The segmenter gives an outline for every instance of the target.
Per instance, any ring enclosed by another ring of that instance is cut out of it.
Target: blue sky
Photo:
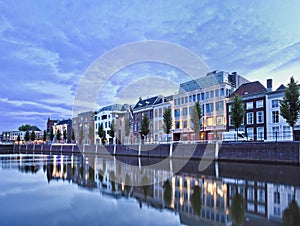
[[[251,81],[258,80],[265,84],[266,78],[273,78],[274,88],[282,83],[287,85],[290,75],[300,81],[300,1],[247,1],[206,1],[90,1],[42,1],[0,0],[0,107],[0,130],[12,130],[24,123],[36,124],[44,130],[47,118],[72,118],[72,107],[77,86],[88,67],[100,57],[112,49],[124,44],[137,41],[154,40],[168,41],[182,46],[194,52],[213,70],[236,71]],[[151,91],[151,83],[146,79],[153,76],[169,77],[175,84],[188,79],[178,69],[165,65],[143,63],[125,68],[117,73],[107,84],[105,95],[99,97],[101,103],[110,103],[110,96],[122,95],[126,78],[132,78],[126,81],[126,86],[141,89],[145,82],[150,85],[146,87]],[[146,78],[143,84],[135,83],[135,78]],[[171,91],[173,86],[167,90]]]

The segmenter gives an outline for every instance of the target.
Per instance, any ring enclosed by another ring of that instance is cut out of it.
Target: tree
[[[63,138],[66,143],[67,137],[67,133],[66,129],[64,129],[63,134]]]
[[[237,133],[237,139],[238,137],[238,128],[242,125],[244,118],[245,112],[242,98],[237,95],[235,95],[233,101],[231,105],[231,109],[230,116],[233,124]]]
[[[240,194],[236,193],[233,198],[232,202],[231,211],[231,216],[237,226],[241,225],[242,223],[245,219],[245,208],[243,198]]]
[[[35,133],[32,129],[31,136],[31,141],[34,141],[36,137]]]
[[[200,185],[195,185],[193,189],[193,193],[191,197],[191,203],[193,208],[194,214],[200,216],[200,212],[202,207],[201,190],[199,186]]]
[[[21,140],[20,134],[19,133],[17,138],[18,144]]]
[[[58,129],[56,133],[56,137],[57,141],[61,142],[60,141],[61,139],[61,135],[62,135],[60,130]]]
[[[51,143],[53,141],[54,137],[54,132],[52,126],[50,129],[50,137]]]
[[[105,139],[104,141],[105,136],[105,132],[103,128],[103,124],[101,123],[98,127],[98,135],[101,140],[102,140],[102,144],[104,145],[105,143]]]
[[[93,138],[94,130],[92,125],[89,126],[89,131],[88,136],[90,140],[91,144],[93,144]]]
[[[29,124],[24,124],[26,125],[22,125],[17,129],[20,131],[26,131],[30,129],[31,127],[31,125]]]
[[[149,119],[147,115],[148,114],[144,114],[142,118],[141,125],[141,129],[140,133],[141,135],[142,143],[144,143],[144,139],[150,131],[149,126],[150,122],[149,124]]]
[[[45,129],[43,132],[43,141],[46,141],[47,139],[47,134]]]
[[[283,213],[283,218],[282,216],[283,224],[285,226],[296,226],[300,225],[300,212],[299,207],[294,198],[289,204],[288,208],[285,209]]]
[[[27,143],[30,139],[30,134],[28,130],[27,130],[25,134],[25,137],[24,138]]]
[[[110,130],[108,132],[109,136],[113,138],[115,137],[115,123],[114,119],[113,119],[110,125]]]
[[[76,137],[75,139],[75,133],[73,127],[72,130],[72,139],[71,137],[72,141],[75,141]]]
[[[292,128],[293,139],[294,141],[294,127],[299,117],[300,113],[300,105],[299,92],[299,88],[297,82],[297,80],[296,82],[292,76],[288,85],[288,86],[285,90],[285,94],[282,100],[280,100],[280,114]]]
[[[193,124],[193,128],[191,129],[193,129],[195,134],[198,140],[199,136],[199,132],[201,128],[201,123],[202,113],[200,105],[201,104],[197,101],[194,105],[192,109],[191,117],[191,121]]]
[[[171,131],[172,125],[172,118],[171,109],[167,108],[164,113],[163,116],[164,125],[163,126],[164,131],[167,135],[167,142],[168,140],[168,135]]]

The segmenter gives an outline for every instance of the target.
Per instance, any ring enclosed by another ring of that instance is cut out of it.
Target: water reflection
[[[41,170],[45,172],[48,182],[55,181],[68,181],[88,190],[98,190],[103,194],[116,199],[123,197],[137,200],[140,208],[145,208],[168,209],[179,215],[181,224],[194,225],[275,225],[283,222],[293,222],[286,225],[299,225],[299,213],[300,189],[298,180],[293,180],[294,176],[299,178],[300,171],[298,167],[287,167],[282,171],[283,166],[224,163],[220,163],[210,166],[205,172],[198,172],[197,167],[198,162],[191,162],[175,176],[172,172],[172,166],[178,160],[170,161],[170,171],[165,171],[148,168],[143,168],[137,173],[138,168],[129,165],[118,165],[117,161],[100,156],[92,155],[83,157],[79,155],[10,155],[0,157],[0,168],[5,169],[16,169],[23,173],[34,174]],[[125,161],[140,164],[145,160],[148,164],[150,159],[142,159],[132,158]],[[163,177],[168,179],[164,181],[159,180]],[[144,186],[132,186],[139,183]],[[263,173],[267,169],[273,171]]]

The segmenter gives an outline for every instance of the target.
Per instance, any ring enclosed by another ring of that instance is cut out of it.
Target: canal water
[[[9,154],[0,156],[0,225],[146,225],[282,225],[283,214],[289,214],[291,209],[296,208],[294,204],[300,204],[300,168],[296,166],[249,164],[250,163],[214,162],[203,171],[199,171],[199,161],[189,161],[181,169],[176,169],[176,165],[180,165],[180,160],[168,160],[167,167],[158,168],[156,164],[163,160],[103,156],[95,155],[52,155],[30,154]]]

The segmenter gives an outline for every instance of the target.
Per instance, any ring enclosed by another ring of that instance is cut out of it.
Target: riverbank
[[[20,145],[15,144],[11,145],[0,146],[0,153],[22,153],[26,152],[41,153],[82,153],[108,155],[127,156],[156,158],[165,158],[169,157],[176,158],[188,158],[197,160],[204,159],[216,159],[220,161],[251,162],[279,164],[287,164],[300,165],[300,142],[260,142],[238,143],[216,143],[191,143],[187,144],[177,143],[164,144],[126,145],[80,145],[66,144],[38,145],[34,144]]]

